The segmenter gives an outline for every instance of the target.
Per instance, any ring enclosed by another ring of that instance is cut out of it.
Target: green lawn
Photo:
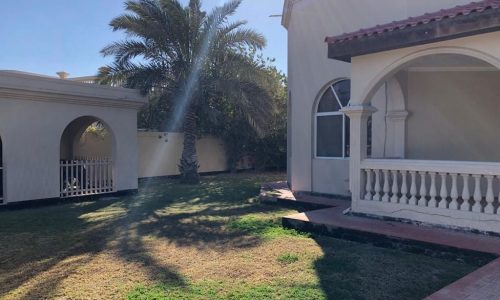
[[[0,297],[10,299],[209,299],[420,299],[472,271],[485,262],[478,260],[476,264],[441,259],[325,237],[301,233],[280,227],[280,217],[295,211],[259,203],[257,198],[261,181],[282,180],[282,174],[229,174],[203,178],[201,186],[180,186],[176,180],[159,179],[141,183],[139,195],[11,211],[0,211]]]

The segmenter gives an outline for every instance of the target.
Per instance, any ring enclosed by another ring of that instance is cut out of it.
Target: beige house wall
[[[348,171],[349,159],[316,159],[314,153],[314,111],[318,95],[327,84],[335,80],[351,76],[351,64],[333,60],[327,58],[327,46],[324,41],[325,37],[339,34],[392,21],[470,2],[466,0],[348,0],[291,0],[284,4],[288,7],[288,2],[295,2],[291,10],[285,10],[284,24],[288,30],[288,66],[289,94],[290,98],[289,111],[290,126],[289,131],[289,180],[294,190],[333,194],[348,195],[349,192],[345,183],[349,176]]]
[[[116,191],[136,189],[138,185],[137,178],[138,161],[137,156],[137,109],[147,100],[136,91],[119,88],[115,88],[72,82],[65,80],[43,77],[15,72],[0,71],[0,135],[3,146],[3,178],[5,203],[39,199],[56,198],[60,197],[60,161],[61,139],[64,129],[75,119],[85,116],[92,116],[105,122],[114,133],[114,183]]]
[[[407,121],[407,143],[406,150],[407,158],[414,159],[500,162],[500,98],[500,72],[409,72],[408,108],[410,115]]]
[[[136,119],[136,110],[96,107],[80,105],[34,101],[23,101],[0,98],[0,134],[3,143],[5,199],[10,203],[27,200],[54,198],[59,197],[59,168],[61,136],[65,127],[73,120],[83,115],[90,115],[105,121],[113,130],[116,140],[116,148],[114,164],[116,191],[136,189],[138,185],[137,180],[137,170],[138,162],[137,158]]]

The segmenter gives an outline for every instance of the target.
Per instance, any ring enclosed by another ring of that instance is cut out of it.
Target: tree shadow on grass
[[[228,247],[252,247],[261,243],[258,237],[244,236],[240,233],[225,230],[226,219],[250,213],[267,212],[271,209],[245,203],[246,200],[258,194],[255,184],[255,179],[250,176],[239,176],[235,179],[229,176],[221,179],[212,177],[204,180],[202,185],[194,187],[177,185],[175,180],[157,180],[142,182],[139,194],[110,200],[98,200],[14,211],[0,212],[0,297],[22,287],[18,298],[28,299],[49,297],[60,285],[62,281],[103,251],[115,251],[118,260],[137,263],[152,280],[172,283],[177,286],[186,285],[185,280],[175,269],[157,260],[144,244],[143,238],[148,235],[183,247],[212,248],[222,250]]]
[[[0,249],[5,251],[0,252],[0,296],[4,296],[10,292],[24,285],[29,284],[16,299],[31,299],[50,296],[43,293],[52,293],[62,281],[101,252],[110,250],[109,244],[122,236],[130,224],[127,220],[127,209],[115,216],[106,216],[106,211],[111,207],[127,207],[124,201],[92,201],[88,203],[80,203],[7,212],[0,214],[0,237]],[[159,274],[169,274],[168,277],[181,282],[181,277],[164,265],[156,265],[154,260],[145,260],[144,258],[131,256],[125,259],[137,259],[143,267],[149,271],[150,277]],[[81,216],[97,215],[97,220],[88,220]],[[28,221],[21,224],[16,224],[19,220]]]
[[[323,250],[324,256],[318,260],[314,264],[322,288],[328,299],[393,299],[397,300],[412,299],[422,299],[443,287],[470,273],[488,261],[488,257],[480,257],[475,261],[464,261],[460,259],[452,259],[449,254],[441,252],[435,257],[428,255],[419,254],[403,251],[396,246],[392,249],[377,247],[369,242],[357,242],[342,240],[324,236],[314,235],[314,239]]]
[[[215,209],[211,207],[203,209],[199,211],[161,215],[156,215],[152,221],[139,224],[137,228],[138,235],[142,236],[147,235],[151,235],[157,238],[161,238],[178,246],[185,247],[195,247],[199,249],[204,249],[208,248],[220,251],[227,251],[237,248],[246,248],[258,246],[262,241],[260,237],[253,235],[246,235],[240,231],[231,230],[227,228],[228,221],[235,218],[246,215],[251,214],[268,212],[275,208],[264,206],[250,205],[249,206],[220,208]]]

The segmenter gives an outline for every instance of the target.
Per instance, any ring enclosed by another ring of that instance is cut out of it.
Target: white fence
[[[4,194],[3,187],[4,189],[3,182],[3,177],[4,169],[2,165],[0,165],[0,204],[3,204],[4,200]]]
[[[113,175],[112,160],[105,158],[85,158],[87,159],[65,160],[60,161],[60,187],[61,185],[60,197],[64,198],[91,195],[110,193],[114,191],[113,180]]]

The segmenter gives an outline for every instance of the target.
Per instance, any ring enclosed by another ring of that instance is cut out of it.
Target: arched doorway
[[[73,120],[65,129],[62,135],[60,145],[60,197],[64,198],[109,193],[115,191],[114,184],[113,160],[114,154],[114,137],[112,131],[106,123],[96,117],[85,116]]]

